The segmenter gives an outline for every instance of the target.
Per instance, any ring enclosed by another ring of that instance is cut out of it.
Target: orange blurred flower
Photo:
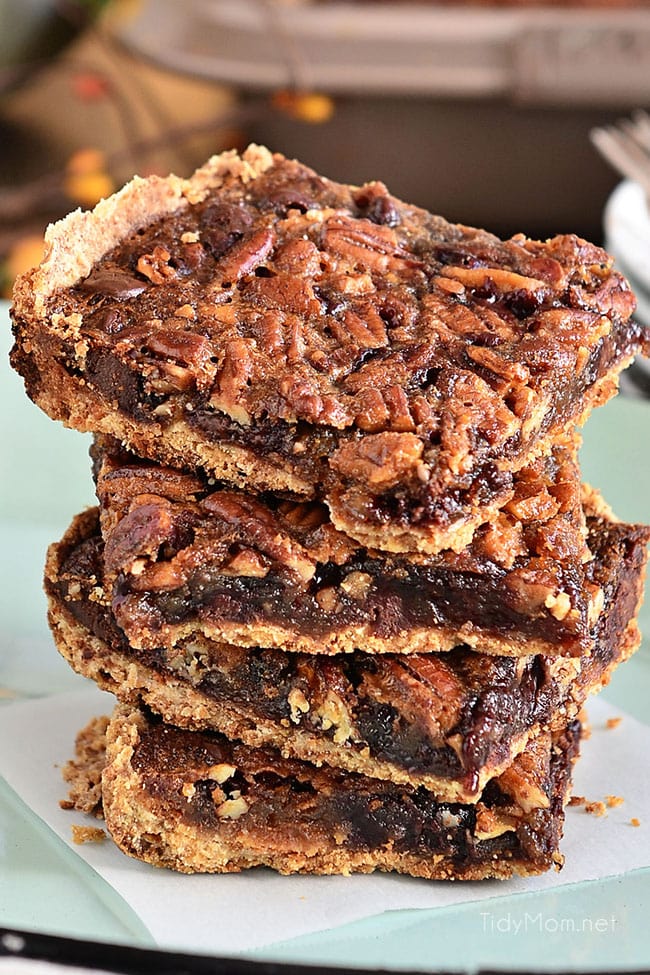
[[[106,170],[104,153],[94,148],[85,148],[76,151],[68,160],[64,182],[64,191],[75,202],[86,207],[92,207],[101,199],[110,195],[116,187],[113,180]]]
[[[273,107],[295,119],[312,124],[322,124],[330,120],[334,113],[335,107],[333,99],[326,95],[313,92],[299,92],[285,89],[277,91],[273,95],[271,101]]]
[[[108,81],[101,75],[89,72],[80,72],[72,78],[72,89],[76,97],[84,101],[95,101],[103,99],[109,94],[110,88]]]
[[[43,256],[44,245],[43,236],[33,234],[24,237],[15,242],[7,254],[3,265],[0,271],[2,282],[1,292],[3,297],[10,298],[13,285],[16,277],[39,264]]]

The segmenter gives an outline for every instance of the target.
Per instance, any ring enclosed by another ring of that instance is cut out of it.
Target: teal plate
[[[348,967],[470,971],[482,968],[528,971],[612,971],[650,968],[650,869],[617,877],[528,895],[506,896],[433,911],[389,912],[331,930],[301,937],[252,952],[242,943],[240,956],[267,961]],[[0,700],[49,694],[84,685],[57,656],[47,629],[41,576],[46,544],[61,535],[74,512],[94,502],[87,453],[89,440],[48,420],[24,395],[21,381],[9,369],[4,352],[11,344],[6,302],[0,305],[2,360],[0,364],[0,415],[4,420],[0,458],[0,482],[2,547],[0,671]],[[58,838],[0,780],[0,926],[141,947],[153,947],[151,936],[123,900]],[[632,522],[650,519],[650,403],[619,398],[594,414],[585,428],[582,461],[584,478],[600,488],[619,516]],[[646,643],[635,657],[618,671],[605,694],[616,706],[647,722],[650,687],[650,643]],[[650,635],[650,603],[641,613],[641,627]]]

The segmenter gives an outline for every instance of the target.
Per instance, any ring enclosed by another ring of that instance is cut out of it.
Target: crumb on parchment
[[[615,808],[622,805],[625,801],[623,797],[614,795],[606,795],[605,798],[606,803],[609,808]]]
[[[574,795],[569,798],[567,805],[570,807],[583,806],[586,813],[600,817],[607,815],[607,808],[615,808],[621,806],[625,801],[623,797],[615,795],[605,795],[604,802],[599,800],[589,801],[584,796]]]
[[[639,819],[635,817],[634,817],[630,820],[630,824],[634,827],[638,827],[641,825]]]
[[[622,721],[622,717],[618,716],[616,717],[612,717],[606,720],[606,729],[612,730],[618,727]]]
[[[73,842],[78,845],[81,845],[88,842],[103,842],[106,838],[106,834],[104,830],[98,827],[82,826],[76,824],[71,826]]]
[[[589,814],[601,817],[606,815],[606,807],[604,802],[600,801],[594,801],[585,803],[585,811]]]

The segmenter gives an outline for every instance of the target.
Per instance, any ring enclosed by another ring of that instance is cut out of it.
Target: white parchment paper
[[[225,876],[185,876],[158,869],[125,857],[111,842],[73,845],[71,825],[102,825],[96,819],[60,809],[58,803],[67,793],[59,769],[72,756],[75,733],[94,715],[112,713],[113,697],[93,689],[0,706],[0,772],[25,803],[124,898],[160,947],[212,953],[235,954],[304,934],[324,930],[388,910],[443,907],[470,901],[541,890],[615,875],[650,865],[650,778],[641,772],[650,753],[650,728],[626,714],[616,730],[606,728],[607,718],[623,714],[600,699],[590,703],[591,737],[582,744],[582,757],[576,768],[573,793],[602,801],[606,795],[622,796],[625,801],[601,818],[586,813],[582,807],[569,808],[562,849],[566,856],[565,869],[538,878],[466,883],[433,882],[382,874],[352,877],[282,877],[263,869]],[[633,818],[640,820],[640,827],[630,825]]]

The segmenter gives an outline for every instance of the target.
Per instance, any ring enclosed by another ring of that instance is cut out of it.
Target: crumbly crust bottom
[[[316,736],[301,728],[285,728],[277,722],[267,720],[242,706],[235,707],[214,699],[196,689],[188,682],[168,674],[163,675],[108,645],[87,630],[67,612],[64,606],[50,596],[49,623],[58,651],[76,672],[94,681],[101,689],[115,694],[122,701],[135,704],[141,701],[170,724],[191,730],[218,730],[229,738],[239,740],[253,747],[268,745],[278,748],[285,757],[297,758],[319,766],[325,764],[377,778],[428,789],[444,801],[474,803],[487,782],[504,770],[525,747],[529,739],[541,730],[538,724],[524,734],[512,740],[509,757],[498,765],[492,765],[481,770],[476,789],[467,789],[461,781],[423,774],[411,773],[397,765],[371,757],[361,749],[355,750]],[[572,704],[558,712],[557,721],[565,723],[577,714],[579,708]]]
[[[164,798],[157,799],[148,792],[144,778],[138,773],[134,760],[147,722],[142,713],[118,704],[106,734],[106,766],[102,775],[102,795],[107,827],[117,845],[128,855],[152,864],[185,873],[203,872],[230,873],[256,866],[268,866],[283,874],[303,873],[334,874],[368,873],[376,870],[397,872],[427,879],[470,880],[539,874],[553,865],[558,869],[564,861],[557,848],[561,833],[564,806],[570,790],[571,766],[575,758],[575,743],[559,762],[551,776],[552,807],[544,833],[544,852],[536,848],[539,839],[533,840],[531,853],[524,853],[520,848],[505,851],[481,862],[456,862],[447,854],[423,854],[394,851],[392,843],[370,850],[346,849],[345,841],[309,842],[301,852],[284,848],[271,835],[267,842],[232,823],[225,829],[185,821],[168,808]]]

